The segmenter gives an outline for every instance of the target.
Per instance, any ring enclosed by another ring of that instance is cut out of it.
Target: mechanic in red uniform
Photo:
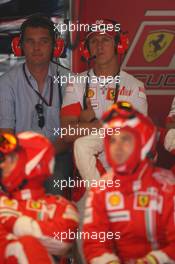
[[[4,133],[0,134],[0,160],[1,178],[0,183],[2,189],[0,193],[0,263],[11,264],[25,264],[34,263],[38,264],[57,263],[58,256],[62,256],[66,254],[72,246],[73,240],[69,233],[71,231],[76,233],[78,222],[78,216],[76,207],[61,196],[46,195],[43,186],[43,181],[52,174],[54,162],[54,150],[52,145],[49,140],[42,135],[34,132],[22,132],[16,138],[13,134]]]
[[[105,190],[101,190],[97,187],[92,188],[87,199],[86,203],[83,232],[88,232],[89,237],[85,237],[84,246],[84,251],[87,263],[94,264],[169,264],[175,263],[175,184],[175,178],[172,172],[161,168],[155,167],[150,158],[155,147],[156,129],[152,122],[145,116],[133,109],[129,103],[121,102],[112,106],[110,110],[103,115],[104,128],[113,128],[120,127],[120,134],[106,134],[105,139],[105,150],[108,162],[112,168],[110,172],[103,176],[106,181],[106,186]],[[102,234],[105,238],[104,243],[101,238]],[[115,183],[120,179],[120,186]],[[112,184],[108,181],[112,180]]]

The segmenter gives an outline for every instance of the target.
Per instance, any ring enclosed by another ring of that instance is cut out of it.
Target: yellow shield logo
[[[111,205],[112,206],[118,206],[121,202],[121,197],[120,196],[116,194],[117,195],[111,195],[109,198],[109,202]]]
[[[94,91],[90,88],[89,88],[87,97],[90,98],[92,98],[94,95]]]
[[[108,88],[107,94],[107,98],[106,96],[107,100],[114,100],[115,96],[115,89],[112,88]]]
[[[42,205],[41,201],[37,200],[39,201],[29,200],[27,203],[27,207],[29,210],[40,211],[42,209]]]
[[[143,49],[143,53],[144,57],[147,62],[152,62],[159,58],[167,49],[173,40],[175,34],[168,32],[159,31],[159,32],[150,33],[147,37],[144,43]]]
[[[138,206],[141,207],[148,207],[149,206],[149,202],[150,200],[148,195],[138,195]]]
[[[7,198],[8,199],[4,199],[4,205],[9,207],[13,207],[15,203],[15,201],[13,200],[11,200]]]

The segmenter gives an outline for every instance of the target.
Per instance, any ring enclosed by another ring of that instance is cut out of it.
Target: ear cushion
[[[117,50],[118,54],[122,55],[127,51],[129,46],[129,42],[128,33],[121,33],[120,36],[120,40],[117,46]]]
[[[65,45],[64,44],[64,40],[61,38],[57,38],[59,39],[56,39],[54,48],[53,52],[53,56],[57,58],[60,57],[64,50]]]
[[[80,44],[79,48],[80,52],[81,58],[87,61],[90,57],[90,53],[88,49],[87,43],[85,41],[81,41]]]
[[[12,43],[11,44],[12,50],[15,56],[20,57],[18,56],[22,56],[22,51],[20,41],[21,43],[21,40],[19,36],[16,36],[18,37],[14,37],[12,40]]]

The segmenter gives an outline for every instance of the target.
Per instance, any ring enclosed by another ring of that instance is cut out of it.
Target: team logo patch
[[[172,33],[160,31],[157,31],[159,32],[149,33],[144,43],[143,49],[143,53],[144,57],[147,62],[152,62],[159,58],[167,49],[172,42],[174,37],[174,34]]]
[[[41,211],[42,207],[42,205],[41,201],[34,201],[30,200],[28,201],[27,202],[27,209],[37,211]]]
[[[108,88],[107,93],[106,99],[109,100],[114,100],[115,96],[115,89],[113,88]]]
[[[135,195],[134,204],[134,208],[137,210],[144,210],[150,207],[150,194],[148,193],[143,192],[139,192]]]
[[[18,204],[17,200],[13,199],[10,199],[6,197],[1,197],[0,202],[0,207],[4,207],[13,209],[17,209],[18,208]]]
[[[149,195],[138,195],[137,198],[137,207],[149,207],[150,199]]]
[[[90,98],[94,97],[95,93],[93,89],[89,88],[88,91],[87,97]]]
[[[135,195],[134,202],[134,209],[139,210],[145,210],[149,208],[149,209],[157,211],[160,213],[162,212],[163,198],[163,197],[159,195],[155,192],[150,193],[146,192],[139,192]]]
[[[119,192],[110,192],[112,193],[107,193],[106,200],[107,209],[123,209],[124,207],[124,202],[123,195]]]
[[[129,91],[124,85],[119,91],[119,95],[122,96],[131,96],[132,94],[132,90],[129,89]]]

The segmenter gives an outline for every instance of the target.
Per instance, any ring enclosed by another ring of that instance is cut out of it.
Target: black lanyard
[[[60,73],[57,69],[57,78],[59,75],[58,89],[58,93],[60,105],[60,110],[63,102],[62,93],[61,89],[62,91],[62,89],[60,81]]]
[[[38,96],[47,106],[51,106],[52,105],[53,95],[53,81],[51,77],[50,88],[50,93],[49,104],[42,95],[37,91],[36,91],[29,80],[29,79],[25,70],[25,62],[23,65],[23,72],[26,80],[29,85],[32,89]]]
[[[89,72],[88,70],[87,75],[85,89],[85,91],[83,97],[83,107],[85,111],[87,109],[86,100],[87,96],[88,98],[89,85],[90,73],[89,75],[90,70]],[[118,97],[118,93],[120,85],[121,84],[117,83],[116,84],[115,90],[114,103],[116,103]]]
[[[86,82],[84,95],[83,96],[83,109],[86,110],[87,109],[86,98],[88,97],[89,85],[89,79],[90,77],[89,72],[88,70],[87,75]]]

